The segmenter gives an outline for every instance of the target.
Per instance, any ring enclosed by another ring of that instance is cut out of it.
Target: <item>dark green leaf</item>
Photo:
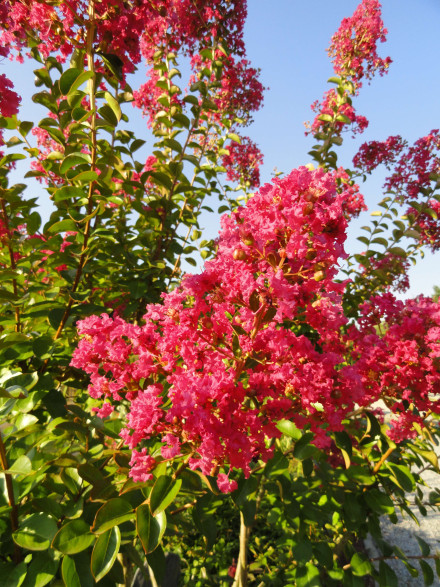
[[[397,577],[394,571],[388,564],[383,561],[380,561],[379,568],[379,583],[380,587],[399,587],[399,582]]]
[[[25,580],[21,587],[43,587],[52,581],[57,571],[59,564],[59,560],[54,560],[50,555],[50,550],[33,555],[31,563],[28,568]]]
[[[369,507],[374,511],[380,514],[393,514],[395,510],[393,502],[389,496],[378,489],[374,488],[365,493],[364,497]]]
[[[299,460],[304,460],[316,455],[318,449],[313,445],[309,443],[313,437],[313,433],[306,433],[295,443],[293,456]]]
[[[148,505],[140,505],[136,511],[136,524],[137,532],[146,554],[154,551],[160,543],[166,528],[166,515],[163,511],[155,517],[152,516]]]
[[[434,582],[434,572],[432,568],[429,564],[429,563],[423,560],[420,560],[419,563],[422,570],[425,585],[428,586],[432,585]]]
[[[100,535],[94,546],[91,559],[91,567],[92,573],[97,582],[109,572],[113,565],[118,554],[121,540],[121,536],[119,528],[116,526]]]
[[[27,567],[26,563],[22,562],[16,566],[11,563],[11,567],[4,569],[2,567],[2,579],[4,582],[5,586],[12,587],[20,587],[25,579],[27,571]]]
[[[69,94],[71,88],[73,83],[78,77],[82,72],[81,70],[74,68],[68,68],[61,76],[59,82],[61,93],[65,96]]]
[[[421,552],[422,556],[426,557],[429,556],[430,552],[430,547],[428,543],[418,536],[416,535],[415,537],[419,545]]]
[[[122,498],[114,498],[105,503],[98,511],[96,515],[92,529],[94,533],[100,534],[111,528],[131,519],[133,516],[133,509],[130,502]]]
[[[66,587],[82,587],[81,584],[80,578],[77,572],[76,566],[74,560],[68,556],[64,556],[63,558],[61,570],[64,583]]]
[[[76,519],[66,523],[58,532],[55,536],[52,545],[56,550],[69,555],[78,553],[86,549],[93,544],[95,537],[90,531],[89,525],[83,519]]]
[[[155,516],[166,509],[170,505],[177,495],[182,484],[181,479],[174,480],[171,476],[161,475],[156,481],[153,487],[150,497],[150,510],[152,515]]]
[[[119,81],[123,81],[123,67],[124,63],[117,55],[109,53],[104,53],[97,51],[96,53],[101,56],[104,63],[111,72]]]

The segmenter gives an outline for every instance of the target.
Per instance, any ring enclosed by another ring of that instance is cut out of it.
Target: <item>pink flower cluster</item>
[[[343,246],[346,224],[343,211],[344,194],[337,193],[335,176],[301,168],[265,187],[231,217],[224,217],[216,258],[207,263],[202,275],[186,277],[180,288],[165,296],[163,305],[152,305],[147,309],[144,326],[129,325],[120,318],[90,317],[79,324],[82,337],[71,364],[91,374],[91,396],[110,398],[99,413],[105,417],[124,396],[130,403],[127,426],[121,435],[133,450],[132,475],[137,479],[146,479],[155,463],[142,444],[149,437],[159,435],[163,441],[162,457],[168,459],[186,455],[190,467],[199,469],[206,474],[217,474],[219,467],[239,468],[249,475],[252,458],[269,458],[266,439],[279,435],[275,425],[282,417],[293,417],[299,426],[311,421],[319,445],[329,444],[323,424],[333,430],[341,428],[341,421],[348,407],[346,397],[351,396],[350,406],[360,391],[353,368],[344,365],[335,334],[345,321],[340,305],[341,285],[334,282],[338,259],[345,256]],[[232,488],[223,472],[218,482],[224,491]],[[301,331],[314,333],[320,349]]]
[[[317,113],[312,125],[306,125],[309,129],[307,134],[311,133],[315,135],[326,128],[328,121],[319,119],[321,115],[344,115],[349,121],[337,120],[333,122],[332,128],[338,135],[350,123],[354,134],[363,132],[368,125],[368,121],[365,117],[357,115],[351,101],[350,95],[355,95],[362,85],[362,78],[371,79],[377,71],[381,75],[385,74],[392,60],[388,57],[382,60],[377,53],[377,42],[385,42],[387,31],[383,25],[381,17],[381,6],[379,0],[362,0],[351,17],[343,19],[339,29],[332,38],[328,52],[332,60],[335,74],[343,80],[352,84],[352,90],[344,89],[345,95],[341,97],[336,90],[332,89],[325,93],[320,104],[317,100],[312,106],[312,110]]]
[[[154,52],[171,32],[172,50],[182,47],[191,48],[197,46],[201,39],[220,33],[238,52],[243,50],[243,25],[246,14],[246,0],[138,0],[132,3],[121,0],[103,0],[94,4],[96,30],[95,45],[101,52],[117,55],[125,63],[127,71],[132,71],[133,65],[140,62],[142,54],[150,63]],[[19,53],[27,44],[29,35],[38,41],[40,50],[45,57],[54,52],[58,52],[60,61],[64,61],[75,48],[84,49],[86,45],[85,27],[89,19],[89,2],[82,0],[70,0],[55,4],[33,0],[5,0],[2,4],[0,15],[3,30],[0,36],[0,47],[15,48]]]
[[[391,61],[390,57],[383,59],[378,56],[377,49],[378,42],[385,42],[387,33],[381,17],[381,3],[377,0],[362,0],[351,17],[343,19],[337,32],[333,35],[328,52],[332,60],[335,73],[344,78],[350,78],[358,89],[361,85],[362,78],[371,79],[377,71],[380,75],[386,74]]]
[[[248,60],[242,59],[237,61],[230,55],[225,61],[224,67],[221,79],[221,86],[214,98],[214,100],[220,112],[231,114],[231,118],[237,117],[243,119],[248,123],[251,121],[251,113],[260,109],[263,102],[263,97],[264,87],[258,79],[259,71],[251,66]]]
[[[381,164],[383,164],[389,169],[396,163],[398,157],[406,146],[406,142],[398,135],[389,137],[384,141],[372,141],[363,143],[354,157],[353,162],[354,167],[359,169],[363,172],[369,174]]]
[[[363,305],[359,330],[353,326],[348,332],[347,338],[353,345],[353,356],[357,358],[357,367],[362,378],[365,394],[361,405],[366,405],[377,397],[383,399],[395,416],[391,419],[392,429],[387,434],[396,442],[415,437],[417,432],[413,427],[414,423],[422,423],[424,417],[430,412],[439,413],[440,403],[438,396],[440,392],[440,304],[429,298],[420,297],[414,300],[398,301],[390,294],[374,297]]]
[[[435,250],[440,249],[440,224],[438,220],[440,209],[440,205],[437,199],[429,197],[433,183],[440,175],[440,131],[435,129],[425,136],[420,138],[411,146],[399,136],[391,136],[385,142],[373,141],[362,145],[353,160],[354,166],[366,173],[370,173],[379,165],[383,163],[391,172],[384,183],[384,189],[389,192],[395,192],[398,196],[401,203],[417,202],[405,212],[414,216],[413,227],[420,232],[420,241]]]
[[[429,246],[434,251],[440,250],[440,201],[430,198],[426,204],[427,208],[422,207],[421,209],[417,210],[411,207],[408,209],[407,214],[413,214],[415,218],[415,226],[420,234],[420,242]]]
[[[329,116],[335,119],[331,127],[339,134],[349,125],[351,125],[350,129],[354,135],[359,133],[360,135],[368,126],[368,120],[363,116],[357,114],[352,104],[341,100],[335,88],[325,92],[322,102],[316,101],[310,106],[316,114],[315,118],[306,134],[312,133],[314,135],[324,130],[328,126],[329,122],[321,119],[321,115]],[[335,118],[339,115],[347,117],[348,121]]]
[[[98,413],[107,417],[120,401],[128,402],[127,426],[120,434],[132,450],[131,475],[135,480],[148,480],[158,460],[183,459],[189,467],[217,477],[221,491],[231,491],[236,485],[228,476],[234,467],[249,475],[252,460],[267,460],[271,454],[269,439],[280,436],[275,424],[282,418],[292,419],[299,428],[310,427],[320,448],[331,446],[328,432],[342,430],[344,417],[357,406],[366,406],[383,397],[397,415],[408,400],[421,413],[440,407],[428,394],[439,392],[440,307],[427,299],[403,304],[388,294],[364,305],[359,325],[348,326],[340,303],[345,284],[336,281],[338,259],[343,258],[346,226],[344,203],[347,193],[338,188],[338,174],[300,168],[264,187],[232,215],[223,217],[217,255],[199,276],[185,276],[179,288],[163,296],[163,303],[148,306],[143,326],[128,324],[121,317],[92,316],[79,323],[81,339],[70,364],[90,374],[90,395],[107,399]],[[420,416],[408,410],[393,423],[392,438],[399,439]],[[162,441],[161,455],[150,452],[148,440],[156,437]]]
[[[342,167],[337,169],[335,175],[339,187],[339,191],[343,191],[345,195],[343,205],[343,209],[347,220],[357,218],[362,211],[366,211],[367,207],[365,204],[364,196],[359,192],[359,185],[354,182]]]
[[[431,180],[431,174],[440,172],[440,160],[439,156],[440,146],[440,133],[438,129],[434,129],[427,135],[419,139],[409,148],[405,142],[406,149],[401,151],[401,155],[396,164],[392,175],[387,178],[385,185],[385,189],[398,191],[402,196],[405,201],[418,198],[421,189],[429,187]]]
[[[364,274],[368,276],[369,280],[377,281],[380,286],[384,286],[386,290],[393,289],[399,292],[404,292],[408,290],[410,285],[409,282],[408,272],[410,265],[409,261],[406,257],[398,256],[388,251],[384,254],[369,258],[367,262],[368,264],[365,268]]]
[[[229,154],[223,156],[222,164],[227,169],[227,180],[234,181],[247,182],[251,188],[257,188],[260,184],[260,167],[263,162],[263,156],[256,144],[247,137],[241,138],[241,143],[231,142],[228,147]]]
[[[7,77],[5,74],[0,74],[0,115],[7,118],[17,114],[21,100],[18,94],[12,90],[14,84]],[[0,145],[4,144],[3,139],[3,129],[0,129]],[[0,46],[0,57],[2,54]]]

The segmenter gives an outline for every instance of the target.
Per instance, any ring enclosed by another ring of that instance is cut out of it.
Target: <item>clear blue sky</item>
[[[305,137],[303,122],[312,118],[310,104],[321,97],[328,86],[325,82],[333,73],[326,51],[331,37],[345,16],[350,16],[358,4],[357,0],[316,0],[312,3],[295,0],[249,0],[245,33],[248,57],[254,66],[261,68],[261,80],[268,89],[262,111],[255,114],[255,122],[248,130],[248,135],[260,146],[265,158],[262,174],[262,183],[270,181],[274,168],[287,173],[293,168],[311,162],[307,152],[313,144],[312,139]],[[348,166],[359,145],[366,140],[382,140],[391,135],[400,134],[411,142],[440,126],[439,111],[440,78],[439,74],[440,52],[439,36],[440,0],[383,0],[383,19],[388,30],[388,42],[380,46],[381,55],[393,58],[388,75],[374,80],[371,85],[364,87],[355,103],[356,111],[369,119],[370,125],[366,132],[354,141],[348,133],[340,153],[340,164]],[[0,73],[4,72],[12,78],[18,90],[24,97],[20,118],[38,120],[45,112],[30,101],[34,64],[21,65],[4,61],[0,66]],[[439,256],[428,255],[411,273],[411,296],[421,293],[430,294],[434,285],[440,285]],[[381,197],[382,174],[362,187],[368,205],[373,211]],[[359,234],[359,227],[369,221],[369,212],[352,226],[347,244],[347,252],[360,251],[364,246],[354,238]],[[215,236],[219,219],[207,218],[204,222],[210,237]],[[136,128],[141,129],[144,122],[136,117]],[[145,138],[149,137],[145,124]],[[139,72],[138,83],[143,81]],[[131,119],[135,111],[129,110]]]

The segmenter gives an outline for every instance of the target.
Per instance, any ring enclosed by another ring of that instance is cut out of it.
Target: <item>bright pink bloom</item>
[[[377,71],[380,75],[387,73],[391,61],[390,57],[383,59],[377,55],[377,42],[385,42],[387,33],[381,18],[381,3],[377,0],[362,0],[351,17],[343,19],[338,30],[333,36],[328,51],[333,63],[335,73],[341,77],[351,79],[357,88],[360,87],[362,78],[371,79]]]
[[[231,142],[228,146],[229,154],[223,156],[223,165],[227,171],[227,178],[231,181],[238,181],[242,183],[248,183],[250,188],[257,188],[260,184],[260,167],[263,162],[263,156],[256,144],[247,137],[242,137],[241,143]]]

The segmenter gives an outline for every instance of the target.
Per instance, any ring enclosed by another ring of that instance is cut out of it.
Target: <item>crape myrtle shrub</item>
[[[420,536],[421,556],[410,556],[384,541],[379,523],[382,515],[396,522],[398,511],[415,518],[407,496],[413,490],[421,516],[440,502],[440,491],[422,492],[421,471],[439,466],[432,445],[438,437],[440,342],[440,306],[429,297],[399,302],[391,291],[408,289],[408,268],[426,248],[439,249],[438,130],[434,130],[410,146],[400,135],[364,144],[354,158],[352,170],[338,167],[336,149],[346,132],[360,133],[369,123],[352,105],[365,80],[385,74],[392,60],[379,56],[379,44],[387,39],[378,1],[364,0],[333,36],[329,50],[335,74],[322,101],[311,105],[316,116],[307,128],[317,142],[310,153],[316,165],[303,166],[259,189],[260,151],[242,132],[262,103],[263,88],[246,56],[242,33],[247,4],[242,0],[6,1],[0,7],[0,52],[3,57],[34,60],[37,91],[31,98],[48,112],[38,123],[19,120],[20,99],[6,75],[0,75],[0,99],[2,158],[0,162],[0,350],[1,572],[7,585],[131,585],[136,568],[158,585],[163,581],[166,551],[180,553],[183,585],[364,585],[369,578],[387,586],[399,584],[387,560],[399,557],[413,577],[421,572],[428,585],[435,580],[429,561],[440,562]],[[366,252],[350,256],[344,247],[348,222],[367,208],[357,183],[381,164],[388,168],[381,209],[359,237]],[[35,198],[28,198],[25,183],[12,185],[8,176],[20,159],[29,164],[26,177],[39,181],[53,203],[50,219],[43,225]],[[222,229],[216,242],[203,241],[198,216],[212,205],[209,196],[221,201]],[[132,105],[141,109],[155,143],[145,157],[145,142],[127,124]],[[194,265],[197,250],[207,261],[201,274],[181,276],[182,260]],[[141,62],[146,68],[146,84],[133,89],[130,76]],[[371,559],[361,546],[368,532],[374,539],[381,555]],[[189,79],[183,81],[182,63],[189,63]]]

